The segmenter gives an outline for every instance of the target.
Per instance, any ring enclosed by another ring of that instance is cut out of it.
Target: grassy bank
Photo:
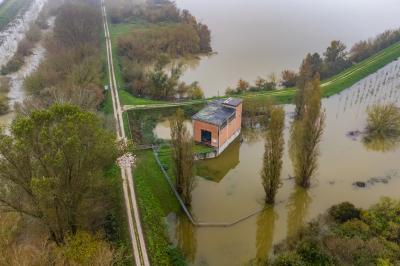
[[[323,97],[329,97],[342,91],[350,87],[362,79],[374,73],[386,65],[396,60],[400,57],[400,43],[397,43],[381,51],[367,59],[351,67],[337,75],[327,80],[322,81]],[[271,98],[278,104],[284,104],[291,103],[296,92],[296,88],[288,88],[286,89],[263,92],[248,92],[233,96],[248,100],[254,99],[261,100]],[[156,102],[158,103],[144,103],[138,108],[153,108],[166,107],[170,105],[177,105],[176,103],[170,103],[172,104]],[[178,105],[186,105],[197,104],[199,101],[194,100],[181,103],[178,103]],[[206,99],[208,100],[215,99],[216,97]],[[135,108],[134,103],[133,105],[129,106]]]
[[[167,226],[165,218],[170,212],[179,213],[179,205],[162,174],[154,158],[152,151],[145,151],[138,154],[138,161],[137,166],[134,171],[135,180],[135,184],[138,194],[138,202],[141,212],[142,223],[145,234],[148,251],[152,265],[185,265],[182,257],[178,251],[170,245],[167,232]]]
[[[4,0],[4,1],[0,6],[0,31],[4,29],[7,25],[27,8],[31,2],[32,1],[26,0]]]

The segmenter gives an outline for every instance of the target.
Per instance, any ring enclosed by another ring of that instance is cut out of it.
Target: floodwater
[[[0,33],[0,68],[6,64],[10,60],[17,50],[18,44],[23,38],[28,30],[31,23],[35,21],[47,0],[35,0],[27,11],[22,16],[15,19],[6,30]],[[45,49],[40,41],[33,50],[31,55],[26,58],[24,66],[22,66],[20,70],[15,73],[8,75],[10,82],[10,90],[8,94],[10,108],[13,108],[15,103],[23,102],[25,95],[23,88],[23,80],[36,69],[44,57],[45,55]],[[9,124],[12,120],[15,114],[11,113],[1,116],[0,117],[0,126]],[[47,31],[51,30],[54,23],[54,18],[50,18],[49,23],[50,27]]]
[[[252,82],[259,76],[265,77],[273,72],[279,74],[284,68],[297,69],[307,52],[323,52],[332,40],[339,39],[349,46],[360,40],[364,40],[374,36],[388,29],[398,28],[400,24],[398,13],[399,4],[398,0],[295,0],[201,0],[176,0],[178,7],[190,10],[200,21],[208,25],[212,32],[212,47],[218,54],[192,63],[189,70],[185,73],[183,80],[188,83],[199,81],[204,90],[206,96],[222,95],[228,86],[235,86],[240,77]]]
[[[295,233],[301,225],[323,213],[332,205],[345,201],[349,201],[360,207],[367,207],[375,203],[383,196],[399,198],[400,184],[400,148],[390,143],[378,143],[378,145],[364,145],[362,138],[352,139],[346,135],[350,131],[364,129],[366,121],[366,111],[370,105],[381,103],[394,103],[400,107],[400,60],[388,65],[376,73],[366,78],[340,94],[323,100],[323,106],[326,111],[326,128],[321,145],[321,154],[319,162],[319,170],[312,182],[312,187],[307,191],[297,188],[289,176],[293,174],[286,146],[282,173],[283,185],[278,193],[276,206],[259,213],[244,221],[231,227],[196,228],[189,224],[184,216],[177,217],[173,214],[168,217],[170,224],[170,235],[175,244],[179,245],[192,265],[224,265],[235,266],[244,265],[256,259],[260,261],[265,260],[272,247],[287,236]],[[205,161],[200,164],[199,174],[204,177],[196,177],[197,184],[193,192],[193,203],[192,212],[199,222],[230,222],[264,208],[264,194],[259,173],[261,169],[264,144],[261,134],[244,128],[242,144],[238,141],[231,145],[219,158]],[[384,179],[386,183],[373,183],[363,189],[354,187],[353,183],[357,181],[367,182],[376,177]],[[286,123],[285,138],[288,143],[288,130],[293,110],[293,105],[286,105]]]

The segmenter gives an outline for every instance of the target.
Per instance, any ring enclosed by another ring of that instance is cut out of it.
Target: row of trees
[[[300,70],[301,75],[299,79],[296,97],[295,99],[296,109],[294,120],[291,126],[291,134],[289,146],[290,157],[292,161],[294,174],[297,185],[304,188],[309,188],[311,184],[311,179],[315,174],[318,167],[319,144],[321,140],[324,129],[325,119],[325,115],[321,108],[321,94],[320,79],[318,73],[313,76],[313,71],[309,64],[303,63]],[[284,147],[284,139],[283,135],[284,129],[285,113],[282,107],[271,107],[267,130],[265,137],[265,150],[263,163],[263,167],[261,171],[262,182],[266,193],[266,202],[270,204],[274,204],[276,194],[281,184],[282,159]]]
[[[389,30],[382,33],[371,39],[364,41],[360,41],[356,43],[348,51],[345,44],[338,40],[332,41],[330,45],[323,54],[323,56],[317,53],[311,54],[307,54],[303,62],[309,63],[314,74],[318,72],[320,75],[321,79],[327,79],[339,73],[352,65],[360,62],[395,43],[400,42],[400,29],[396,30]],[[281,84],[285,87],[292,87],[296,85],[298,79],[302,74],[287,69],[281,72]]]
[[[400,29],[396,30],[388,30],[374,38],[365,41],[361,41],[353,45],[349,52],[345,44],[338,40],[332,41],[330,45],[323,54],[322,57],[319,53],[307,54],[302,64],[309,64],[309,75],[313,76],[318,73],[321,79],[327,79],[341,72],[354,64],[358,63],[383,49],[384,49],[395,43],[400,41]],[[253,86],[250,83],[240,78],[236,88],[227,88],[225,94],[230,95],[240,94],[247,91],[266,91],[276,89],[278,85],[288,88],[297,86],[298,82],[302,82],[303,73],[302,73],[286,69],[281,72],[280,79],[273,74],[272,74],[266,79],[258,78]]]
[[[47,51],[46,59],[40,65],[37,70],[25,79],[24,85],[30,96],[24,105],[31,108],[46,107],[51,106],[54,102],[72,103],[88,110],[96,110],[99,105],[103,100],[102,80],[102,69],[100,60],[100,37],[102,33],[100,8],[98,4],[93,4],[88,0],[84,1],[69,1],[54,7],[54,11],[57,15],[55,22],[54,31],[45,41],[45,47]]]
[[[242,79],[239,80],[236,86],[236,88],[232,88],[228,87],[225,92],[226,95],[236,95],[244,93],[248,91],[254,92],[261,91],[269,91],[274,90],[276,89],[278,84],[278,80],[275,74],[273,73],[266,78],[258,77],[254,85],[252,85],[248,82]]]

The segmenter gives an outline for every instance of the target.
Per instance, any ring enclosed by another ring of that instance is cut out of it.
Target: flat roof
[[[211,103],[204,108],[192,117],[192,119],[197,120],[215,125],[220,126],[224,123],[232,116],[236,113],[236,109],[228,107],[225,106],[220,104],[218,100],[215,102]]]

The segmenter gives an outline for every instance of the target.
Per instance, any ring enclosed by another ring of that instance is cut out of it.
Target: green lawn
[[[135,185],[137,190],[138,202],[141,211],[142,223],[145,234],[149,256],[153,265],[172,265],[170,255],[174,250],[170,245],[167,235],[167,227],[164,219],[169,213],[173,212],[178,213],[180,209],[178,203],[162,173],[156,162],[152,150],[144,151],[138,154],[138,160],[137,165],[134,171]]]
[[[31,1],[27,0],[4,0],[4,1],[0,6],[0,30],[2,30],[18,15],[26,8],[28,7]]]

